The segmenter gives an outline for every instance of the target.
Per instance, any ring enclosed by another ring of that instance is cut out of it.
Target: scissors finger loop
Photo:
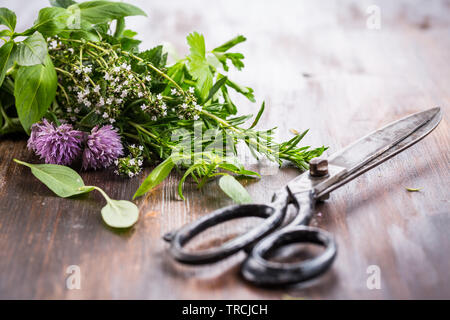
[[[331,265],[337,253],[337,246],[332,235],[327,232],[317,228],[304,226],[286,227],[285,228],[265,238],[256,244],[244,263],[241,270],[243,277],[247,280],[261,286],[271,286],[291,284],[307,280],[317,276],[326,271]],[[321,254],[311,259],[305,261],[292,263],[277,262],[268,260],[268,256],[277,249],[283,246],[292,243],[311,243],[323,246],[325,249]]]
[[[274,230],[281,223],[285,213],[285,208],[279,209],[269,205],[259,204],[248,204],[246,205],[236,205],[217,210],[206,216],[192,223],[187,225],[176,232],[165,238],[171,241],[170,253],[177,261],[189,264],[203,264],[216,262],[229,256],[235,253]],[[194,237],[203,231],[213,226],[234,219],[244,217],[260,217],[266,220],[248,232],[229,241],[220,246],[200,251],[187,251],[183,246],[189,242]]]

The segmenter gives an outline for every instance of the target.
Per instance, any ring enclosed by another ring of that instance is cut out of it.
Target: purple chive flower
[[[120,137],[116,130],[110,125],[106,125],[100,128],[97,126],[92,129],[90,134],[87,137],[85,147],[82,158],[82,164],[84,169],[91,168],[98,169],[96,168],[107,167],[113,163],[113,161],[123,154],[123,147],[121,143]]]
[[[27,144],[28,149],[34,151],[42,159],[49,164],[70,165],[81,153],[81,143],[83,139],[83,133],[74,129],[70,124],[61,124],[60,126],[56,126],[45,119],[43,121],[32,125],[30,137]]]

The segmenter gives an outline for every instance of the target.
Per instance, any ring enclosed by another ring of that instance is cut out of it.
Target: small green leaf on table
[[[139,217],[139,210],[135,204],[129,201],[123,200],[117,200],[107,199],[107,204],[102,208],[101,213],[103,219],[106,224],[111,227],[116,228],[128,228],[135,224]]]
[[[405,189],[409,192],[418,192],[423,188],[413,188],[405,187]]]
[[[31,164],[15,159],[14,160],[15,162],[30,168],[33,175],[43,183],[58,196],[64,198],[93,191],[94,187],[87,188],[83,188],[85,185],[80,175],[72,169],[66,166],[51,164]]]
[[[99,191],[108,203],[102,208],[101,213],[103,219],[108,226],[115,228],[129,228],[137,222],[139,215],[139,210],[135,204],[129,201],[123,200],[112,200],[101,188],[94,186],[85,186],[84,182],[77,172],[70,168],[65,166],[52,164],[31,164],[15,159],[15,162],[30,168],[34,176],[38,179],[57,195],[64,198],[89,192],[95,190]]]
[[[143,182],[135,193],[132,199],[134,199],[143,195],[152,189],[163,181],[169,174],[174,167],[174,163],[171,157],[169,157],[155,168],[153,170],[147,177]]]
[[[224,176],[220,178],[219,183],[220,188],[231,198],[237,203],[248,203],[252,202],[252,199],[245,188],[232,176],[230,175],[224,175]]]

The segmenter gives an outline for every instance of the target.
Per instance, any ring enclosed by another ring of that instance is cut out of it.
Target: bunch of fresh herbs
[[[0,49],[0,135],[24,131],[30,135],[29,147],[51,163],[46,166],[68,164],[79,155],[70,151],[70,145],[62,151],[69,153],[62,164],[60,158],[52,158],[49,154],[55,152],[51,145],[59,136],[79,134],[79,140],[72,141],[83,160],[83,168],[106,167],[114,163],[116,173],[132,177],[140,173],[144,163],[159,163],[134,194],[134,198],[142,196],[166,178],[175,166],[185,171],[177,188],[183,200],[182,185],[190,175],[201,187],[212,178],[222,176],[219,183],[224,192],[238,202],[251,201],[249,195],[232,175],[260,176],[255,172],[247,170],[239,160],[237,144],[244,143],[257,159],[264,157],[280,164],[286,159],[301,169],[306,169],[311,158],[321,155],[325,147],[313,149],[297,146],[307,132],[297,133],[291,140],[281,143],[274,141],[275,128],[261,131],[255,128],[264,110],[264,102],[250,125],[245,125],[252,115],[237,115],[238,111],[229,92],[234,91],[255,102],[253,89],[237,84],[228,77],[230,66],[241,70],[244,66],[242,53],[230,51],[246,38],[240,35],[208,52],[202,34],[194,32],[187,36],[190,53],[185,57],[168,66],[167,54],[161,45],[141,52],[138,47],[141,42],[135,38],[137,33],[125,28],[125,16],[146,15],[140,8],[122,2],[102,1],[77,2],[70,0],[51,0],[51,7],[41,9],[33,26],[22,32],[16,32],[16,15],[8,9],[0,7],[0,25],[5,27],[0,33],[0,39],[4,42]],[[115,150],[102,150],[115,137],[116,131],[120,139]],[[71,189],[70,195],[90,191],[94,188],[75,183],[78,191]],[[41,134],[52,131],[45,141],[38,141]],[[109,207],[118,208],[105,194]],[[34,174],[58,194],[63,196],[50,187],[40,176]],[[70,173],[75,179],[82,179],[75,173]],[[52,176],[53,169],[47,171],[46,176]]]

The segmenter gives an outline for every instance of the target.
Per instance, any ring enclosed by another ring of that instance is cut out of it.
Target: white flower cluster
[[[170,89],[170,93],[174,98],[181,97],[183,101],[175,108],[173,110],[177,115],[180,120],[186,119],[187,120],[191,119],[192,120],[199,120],[199,115],[202,110],[202,106],[198,104],[195,95],[195,88],[190,86],[183,96],[180,91],[175,88]]]
[[[97,64],[89,64],[84,61],[82,65],[76,59],[68,72],[73,75],[65,78],[68,83],[66,88],[69,94],[73,98],[68,101],[67,96],[61,98],[62,103],[69,102],[65,106],[71,120],[75,121],[93,110],[98,115],[100,122],[114,124],[120,115],[121,111],[129,100],[134,100],[139,97],[145,97],[151,94],[148,91],[151,86],[151,75],[141,76],[133,72],[130,64],[125,62],[111,61],[109,68],[105,68]],[[165,107],[162,107],[160,113],[163,113]]]
[[[144,149],[143,145],[137,146],[133,144],[128,147],[130,154],[126,157],[120,158],[114,161],[117,168],[114,172],[118,175],[125,175],[131,178],[138,175],[142,170],[143,162],[143,158],[142,154]]]

